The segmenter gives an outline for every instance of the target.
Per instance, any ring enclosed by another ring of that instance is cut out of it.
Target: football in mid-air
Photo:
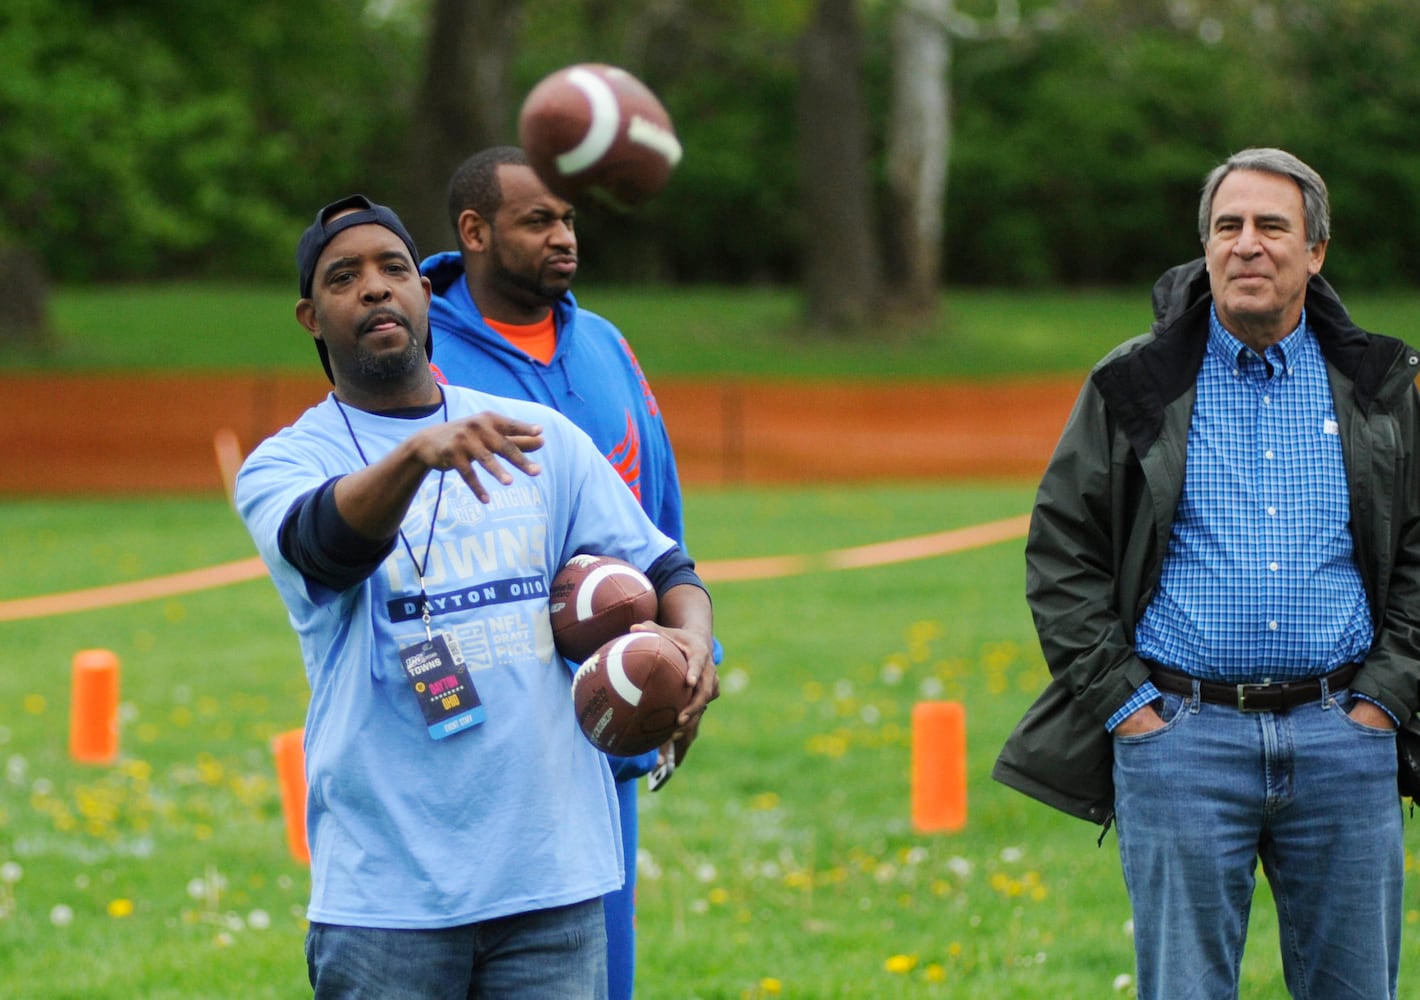
[[[585,736],[598,750],[618,756],[633,756],[653,750],[670,740],[677,726],[678,717],[694,691],[686,684],[687,662],[679,647],[656,632],[635,632],[616,638],[602,646],[580,666],[573,679],[572,688],[576,717]]]
[[[653,92],[630,72],[607,64],[583,63],[562,68],[541,80],[526,96],[519,115],[519,141],[532,166],[550,190],[577,206],[592,198],[624,212],[647,201],[662,190],[683,153],[667,111]]]
[[[608,641],[628,633],[633,624],[655,620],[659,605],[653,585],[638,568],[625,561],[605,555],[579,554],[570,558],[554,577],[549,596],[549,611],[555,644],[560,654],[579,664]]]

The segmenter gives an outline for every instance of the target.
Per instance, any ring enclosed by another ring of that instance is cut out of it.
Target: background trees
[[[14,0],[0,12],[0,204],[0,235],[34,251],[54,278],[65,281],[203,275],[227,278],[288,272],[295,234],[327,193],[370,179],[357,166],[402,129],[410,97],[401,72],[410,38],[384,43],[392,28],[364,15],[354,16],[347,0],[312,0],[298,9],[277,0],[231,5],[152,0],[115,4],[94,0]]]
[[[1405,0],[1275,0],[1269,2],[1126,0],[591,0],[574,6],[553,0],[256,0],[240,5],[189,4],[182,0],[9,0],[0,18],[0,245],[22,251],[56,281],[208,276],[286,278],[294,239],[315,205],[355,189],[400,206],[429,252],[447,244],[443,186],[456,160],[488,142],[512,141],[519,98],[544,74],[574,60],[617,62],[643,77],[669,105],[688,155],[663,196],[632,217],[583,211],[586,280],[793,282],[874,269],[897,302],[913,301],[936,280],[1010,285],[1136,283],[1199,251],[1191,228],[1199,180],[1215,160],[1246,144],[1284,145],[1314,164],[1331,183],[1337,236],[1327,273],[1343,285],[1416,283],[1408,252],[1420,191],[1420,26]],[[815,101],[802,85],[828,10],[853,19],[858,57],[829,55],[817,79],[843,94]],[[964,35],[913,32],[910,18],[942,16],[995,24],[1006,11],[1031,30]],[[832,224],[860,233],[868,256],[824,240]],[[916,91],[917,117],[902,118],[902,100],[940,65],[942,84]],[[927,194],[946,193],[944,227],[934,232]],[[863,114],[847,113],[857,89]]]
[[[455,168],[476,149],[508,142],[507,115],[512,102],[511,75],[518,24],[518,4],[501,0],[432,0],[422,57],[413,68],[420,85],[409,114],[407,156],[401,161],[407,172],[394,178],[402,218],[418,246],[433,249],[452,239],[443,193]]]

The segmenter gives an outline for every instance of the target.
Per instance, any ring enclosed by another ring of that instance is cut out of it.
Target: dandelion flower
[[[919,958],[915,955],[898,954],[890,957],[885,961],[884,967],[887,972],[898,974],[906,974],[916,967]]]
[[[57,904],[51,908],[49,916],[50,921],[53,926],[61,928],[67,927],[72,924],[74,917],[74,911],[68,905],[62,904]]]
[[[779,996],[782,992],[782,984],[779,979],[771,977],[766,977],[761,979],[759,985],[761,992],[768,996]]]
[[[140,783],[149,781],[152,777],[153,769],[152,764],[144,760],[134,759],[123,762],[119,768],[120,772],[135,781]]]
[[[784,874],[783,883],[786,887],[793,889],[808,889],[813,887],[813,881],[812,877],[809,873],[802,870],[795,870]]]
[[[1131,987],[1133,982],[1131,974],[1125,973],[1121,973],[1114,978],[1112,985],[1114,992],[1119,993],[1126,993]]]
[[[0,881],[9,884],[17,883],[23,876],[23,869],[21,865],[14,861],[8,861],[0,865]]]
[[[134,903],[129,899],[120,897],[110,901],[107,907],[107,911],[110,917],[117,918],[125,918],[131,915],[134,911]]]

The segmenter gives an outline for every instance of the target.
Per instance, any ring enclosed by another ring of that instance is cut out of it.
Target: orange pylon
[[[912,818],[914,829],[920,832],[955,832],[965,827],[967,811],[966,731],[964,706],[958,702],[934,701],[915,704],[912,715]]]

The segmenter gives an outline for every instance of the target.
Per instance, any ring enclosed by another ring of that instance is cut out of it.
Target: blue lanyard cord
[[[432,641],[431,617],[431,607],[427,594],[424,577],[429,561],[439,508],[441,503],[444,480],[447,470],[440,470],[438,489],[434,506],[430,516],[429,536],[426,543],[424,560],[422,564],[415,556],[410,542],[400,526],[398,530],[399,536],[419,577],[422,616],[427,638]],[[357,452],[367,467],[370,465],[347,414],[338,397],[332,396],[348,430]],[[448,422],[448,409],[446,397],[440,387],[443,416],[444,422]]]

